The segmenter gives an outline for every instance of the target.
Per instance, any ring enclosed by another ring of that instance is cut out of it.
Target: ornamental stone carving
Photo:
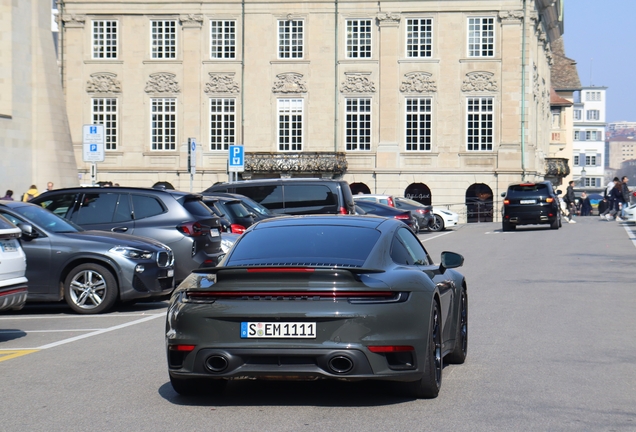
[[[180,93],[180,88],[178,84],[175,79],[176,75],[171,73],[163,72],[156,73],[150,74],[150,79],[146,82],[145,93]]]
[[[371,73],[345,73],[345,80],[342,84],[341,91],[343,93],[375,93],[375,86],[373,82],[369,80],[370,79],[364,75],[368,75]]]
[[[201,27],[203,23],[203,15],[201,14],[185,14],[179,16],[179,19],[183,27]]]
[[[490,92],[494,92],[498,91],[498,86],[497,82],[493,78],[495,74],[488,72],[472,72],[466,74],[466,78],[463,82],[462,87],[462,91],[467,92],[476,91],[481,92],[486,91]]]
[[[406,80],[401,83],[400,90],[401,92],[410,93],[431,93],[437,91],[436,82],[431,79],[432,75],[426,72],[411,72],[404,75]]]
[[[346,154],[341,152],[309,152],[287,153],[247,152],[245,155],[245,173],[287,173],[294,172],[319,174],[329,173],[336,176],[341,176],[346,172],[348,165],[346,158]]]
[[[376,17],[380,26],[383,27],[392,26],[398,26],[401,19],[401,15],[397,13],[385,12],[379,12]]]
[[[121,85],[120,81],[116,79],[117,75],[113,73],[105,72],[99,73],[94,73],[90,75],[91,79],[87,81],[87,86],[86,91],[89,93],[121,93]]]
[[[276,75],[277,80],[272,88],[272,93],[306,93],[307,91],[306,83],[302,79],[304,75],[297,73],[290,72]]]
[[[523,20],[524,15],[523,11],[519,10],[512,11],[508,10],[510,11],[500,11],[498,15],[501,20],[504,21],[519,21]]]
[[[70,28],[83,28],[85,24],[86,17],[83,15],[68,14],[64,14],[61,19],[65,27]]]
[[[209,82],[205,86],[205,93],[228,93],[235,94],[240,92],[239,86],[234,80],[234,73],[224,73],[226,74],[210,72],[209,75]]]

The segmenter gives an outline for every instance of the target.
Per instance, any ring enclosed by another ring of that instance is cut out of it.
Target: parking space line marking
[[[89,333],[82,335],[77,336],[37,347],[38,350],[42,350],[55,347],[69,343],[86,338],[94,336],[124,328],[130,326],[138,324],[158,318],[167,316],[164,313],[159,314],[151,315],[141,319],[122,324],[107,328],[102,329]]]
[[[0,334],[23,333],[49,333],[68,332],[72,332],[76,331],[81,332],[96,331],[101,329],[59,329],[57,330],[0,330]]]
[[[149,316],[149,313],[132,313],[130,314],[120,314],[116,315],[112,314],[90,315],[75,315],[53,316],[20,316],[16,315],[12,316],[4,316],[0,317],[0,320],[10,320],[14,321],[17,320],[58,319],[74,319],[97,318],[122,318],[138,316]],[[153,316],[157,314],[151,314]]]
[[[628,235],[628,239],[632,241],[633,244],[636,248],[636,237],[628,224],[622,224],[624,228]]]
[[[428,237],[425,239],[421,239],[420,237],[420,241],[423,242],[427,241],[447,235],[453,233],[453,231],[448,231],[443,233],[442,233],[430,238]]]
[[[0,350],[0,362],[28,354],[40,351],[37,349],[23,349],[19,350]]]

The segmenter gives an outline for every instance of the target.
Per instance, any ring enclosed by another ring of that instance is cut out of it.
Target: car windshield
[[[347,266],[362,267],[381,234],[374,229],[359,227],[343,226],[305,225],[303,226],[280,226],[257,229],[246,233],[236,245],[226,263],[227,266],[255,265],[274,265]]]
[[[411,199],[405,198],[396,198],[396,202],[397,201],[414,206],[425,207],[425,205],[419,202],[415,201]]]
[[[66,233],[83,231],[82,228],[67,220],[60,217],[48,210],[44,209],[37,205],[26,205],[12,209],[25,218],[27,222],[31,222],[45,229],[50,232],[57,233]]]
[[[246,206],[258,213],[262,215],[269,216],[274,215],[268,209],[260,204],[253,200],[248,197],[243,197],[245,198],[241,198],[241,200],[245,206]]]

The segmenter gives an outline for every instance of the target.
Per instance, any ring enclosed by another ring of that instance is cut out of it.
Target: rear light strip
[[[376,353],[386,353],[401,352],[405,352],[414,351],[414,347],[410,346],[403,346],[397,345],[399,346],[369,346],[367,347],[371,352]]]
[[[408,293],[404,292],[378,291],[325,291],[319,292],[297,291],[233,291],[229,292],[221,291],[204,291],[198,292],[186,291],[184,301],[187,302],[203,302],[208,303],[220,300],[310,300],[346,300],[353,304],[364,303],[400,303],[408,300]]]

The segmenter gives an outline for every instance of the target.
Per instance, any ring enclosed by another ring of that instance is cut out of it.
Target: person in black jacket
[[[625,220],[625,209],[629,206],[630,202],[630,191],[627,184],[628,184],[628,179],[627,175],[622,177],[621,185],[621,189],[622,199],[620,217]]]
[[[566,193],[563,199],[565,203],[566,203],[568,207],[568,211],[570,212],[571,218],[575,213],[576,215],[576,200],[574,192],[574,181],[570,181],[566,190]]]
[[[591,214],[592,208],[590,199],[587,195],[585,191],[583,191],[579,199],[580,211],[580,215],[583,216],[590,216]]]

